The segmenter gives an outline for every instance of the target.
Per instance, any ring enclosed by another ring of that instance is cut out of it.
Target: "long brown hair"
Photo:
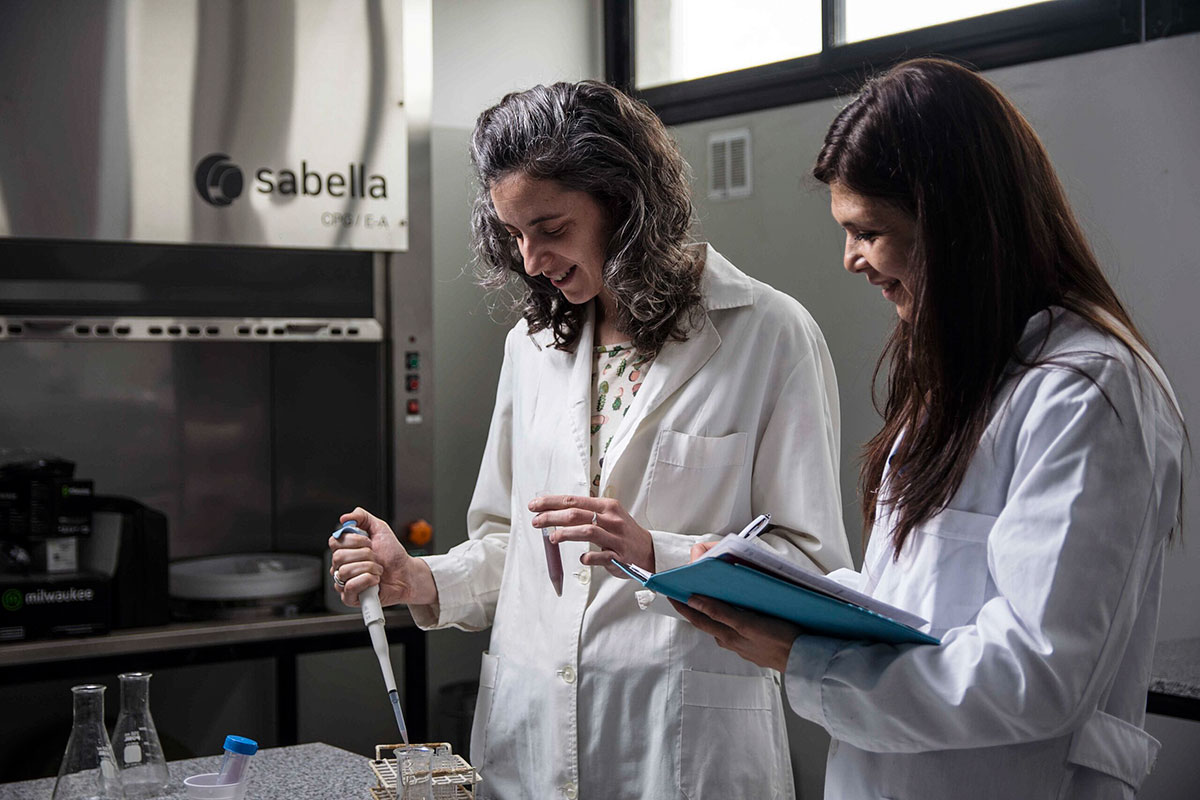
[[[471,157],[479,184],[472,215],[473,242],[481,284],[494,290],[517,287],[517,302],[532,332],[551,329],[557,349],[572,350],[583,326],[585,306],[571,305],[546,277],[526,275],[519,249],[497,217],[490,195],[490,188],[502,178],[519,171],[535,179],[552,180],[569,189],[587,192],[604,207],[614,228],[603,269],[604,284],[616,304],[614,324],[642,354],[656,355],[667,340],[684,340],[703,312],[700,268],[703,250],[691,245],[689,230],[693,219],[688,166],[662,122],[647,106],[603,82],[585,81],[574,83],[562,82],[510,94],[478,117],[471,141]]]
[[[910,322],[898,321],[874,370],[888,369],[883,428],[866,444],[860,474],[862,511],[867,534],[881,502],[896,512],[892,538],[895,557],[914,528],[944,508],[958,490],[991,414],[991,403],[1007,368],[1014,360],[1029,367],[1041,361],[1021,358],[1016,347],[1030,317],[1051,305],[1064,307],[1118,338],[1140,358],[1151,351],[1103,273],[1074,216],[1042,143],[1022,114],[992,84],[963,66],[937,58],[906,61],[870,81],[832,123],[812,173],[818,180],[893,204],[916,220],[915,240],[910,258],[914,300]],[[879,490],[890,451],[901,433],[884,497]]]

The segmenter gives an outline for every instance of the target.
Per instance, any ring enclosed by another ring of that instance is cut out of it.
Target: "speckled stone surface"
[[[370,799],[369,788],[376,783],[368,757],[320,743],[312,743],[289,747],[260,750],[252,759],[246,800],[329,800],[347,798]],[[220,767],[221,755],[172,762],[168,764],[170,783],[167,792],[156,797],[166,800],[187,800],[183,779],[193,775],[214,772]],[[0,785],[0,800],[50,800],[55,782],[53,778]]]
[[[1150,686],[1150,691],[1176,696],[1200,699],[1200,637],[1163,641],[1156,646]]]

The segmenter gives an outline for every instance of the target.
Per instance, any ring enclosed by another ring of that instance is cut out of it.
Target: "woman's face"
[[[879,199],[858,194],[836,182],[831,185],[831,211],[834,218],[846,232],[844,267],[852,273],[865,275],[871,284],[881,287],[884,298],[895,304],[899,317],[906,322],[911,322],[914,302],[910,257],[916,234],[916,223],[912,216],[893,205]]]
[[[611,232],[607,213],[591,195],[583,191],[571,190],[552,180],[534,179],[517,171],[505,176],[492,185],[490,195],[498,218],[514,239],[522,256],[525,272],[531,276],[543,275],[573,304],[583,304],[599,295],[604,302],[607,297],[603,282],[603,271]]]

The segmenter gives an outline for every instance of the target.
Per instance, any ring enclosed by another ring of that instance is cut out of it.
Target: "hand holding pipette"
[[[344,603],[351,607],[359,605],[358,595],[371,585],[378,585],[381,604],[385,607],[397,604],[424,605],[436,603],[438,599],[437,588],[431,572],[424,559],[409,555],[389,525],[360,507],[340,517],[340,523],[352,522],[358,530],[339,536],[331,536],[328,543],[333,552],[331,574],[337,572],[344,584],[336,587]]]
[[[391,662],[385,628],[385,621],[379,597],[379,586],[375,584],[360,592],[357,597],[381,670],[401,736],[405,744],[409,743],[406,725],[401,708]],[[367,533],[358,528],[354,520],[347,520],[331,535],[335,539],[340,539],[345,533],[356,533],[367,537]]]

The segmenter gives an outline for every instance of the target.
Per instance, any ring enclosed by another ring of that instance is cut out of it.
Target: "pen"
[[[756,517],[737,534],[738,537],[747,539],[752,538],[760,534],[766,528],[770,521],[771,515],[767,513]]]

